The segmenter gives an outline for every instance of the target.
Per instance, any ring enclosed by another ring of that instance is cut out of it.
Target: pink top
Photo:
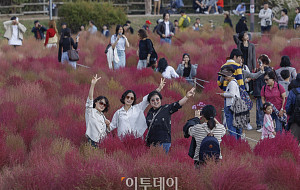
[[[274,133],[274,124],[272,118],[270,114],[265,114],[264,117],[263,127],[262,132],[262,136],[264,136],[266,138],[270,137],[272,134],[273,131]]]
[[[268,102],[272,103],[276,108],[280,111],[282,107],[283,97],[282,99],[281,93],[282,95],[285,91],[284,87],[280,84],[278,89],[278,83],[276,82],[274,82],[274,85],[272,89],[269,88],[271,87],[267,85],[262,87],[261,92],[261,96],[265,97],[265,101]]]

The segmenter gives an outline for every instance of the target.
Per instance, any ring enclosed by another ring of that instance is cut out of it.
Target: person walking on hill
[[[48,24],[49,29],[48,29],[46,33],[46,37],[44,45],[45,46],[48,48],[55,47],[57,47],[58,38],[57,36],[58,30],[57,32],[56,24],[55,20],[50,20]]]
[[[175,33],[175,29],[172,22],[170,20],[170,14],[168,13],[164,13],[163,16],[164,21],[159,24],[157,29],[157,33],[160,37],[160,42],[163,43],[167,43],[171,44],[171,40]]]
[[[142,69],[148,67],[146,66],[150,66],[150,58],[153,51],[154,51],[153,46],[153,42],[149,39],[148,38],[147,32],[143,29],[140,29],[138,32],[139,37],[140,39],[139,43],[139,47],[137,51],[137,56],[138,54],[139,59],[137,67],[137,69]]]
[[[267,32],[269,32],[271,30],[272,22],[272,11],[269,7],[267,0],[263,5],[263,9],[261,9],[259,13],[259,17],[261,20],[261,31],[262,33]]]

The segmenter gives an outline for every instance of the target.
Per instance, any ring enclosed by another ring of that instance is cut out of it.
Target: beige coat
[[[6,30],[4,35],[5,39],[6,37],[9,41],[12,36],[12,21],[10,20],[11,21],[7,21],[3,23],[5,30]],[[17,24],[19,31],[18,35],[19,39],[23,41],[23,35],[27,29],[26,28],[25,26],[20,23],[18,23],[18,26]]]

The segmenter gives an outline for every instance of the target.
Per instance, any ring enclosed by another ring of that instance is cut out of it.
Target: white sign
[[[254,5],[250,5],[250,12],[251,14],[255,13],[255,6]]]

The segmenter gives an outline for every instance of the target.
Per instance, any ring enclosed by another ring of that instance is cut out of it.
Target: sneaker
[[[215,12],[214,15],[218,15],[219,13],[220,12]]]
[[[252,130],[254,128],[249,124],[251,123],[248,123],[247,128],[247,130]]]
[[[204,11],[204,14],[209,14],[209,12],[208,11]]]
[[[200,12],[200,8],[197,8],[196,11],[198,14]]]
[[[257,126],[256,132],[257,131],[258,132],[262,132],[262,130],[261,126]]]

